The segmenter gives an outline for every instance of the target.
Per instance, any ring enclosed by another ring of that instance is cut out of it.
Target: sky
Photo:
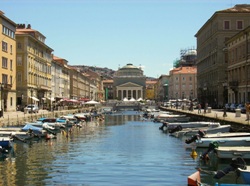
[[[175,60],[180,59],[180,51],[184,49],[196,49],[196,39],[195,35],[198,31],[215,12],[221,10],[233,7],[236,4],[247,4],[249,0],[0,0],[0,10],[6,14],[3,14],[17,24],[30,24],[33,29],[38,31],[43,34],[46,38],[45,44],[54,50],[53,55],[67,60],[69,65],[85,65],[90,66],[105,67],[116,70],[130,63],[138,67],[142,67],[145,76],[157,78],[164,74],[169,74]]]

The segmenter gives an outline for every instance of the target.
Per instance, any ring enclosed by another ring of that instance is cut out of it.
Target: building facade
[[[68,61],[62,58],[55,56],[53,56],[53,59],[51,69],[52,80],[51,84],[52,94],[52,99],[53,97],[55,101],[58,101],[63,98],[70,98],[70,90],[69,92],[70,86],[70,69],[67,64],[68,64]]]
[[[1,61],[0,80],[0,117],[2,117],[5,111],[14,111],[16,110],[17,102],[16,97],[17,95],[21,97],[21,93],[16,91],[16,85],[17,81],[16,72],[16,42],[15,38],[16,24],[5,16],[3,12],[0,11],[0,28],[2,32],[1,32],[0,36],[2,49],[1,50],[0,57]]]
[[[123,67],[117,70],[115,74],[113,79],[114,81],[113,90],[114,98],[120,100],[124,100],[122,99],[127,98],[128,100],[132,98],[136,99],[136,100],[140,98],[145,99],[146,91],[146,76],[143,75],[143,70],[129,63]]]
[[[174,68],[174,69],[170,71],[169,78],[168,91],[168,95],[169,99],[187,99],[191,100],[197,98],[197,91],[196,93],[197,87],[197,80],[196,73],[197,75],[197,70],[196,66],[182,66],[184,67]]]
[[[234,35],[236,34],[250,25],[250,5],[245,4],[241,5],[236,5],[231,8],[215,12],[212,16],[198,31],[195,36],[197,39],[197,73],[198,93],[198,97],[201,102],[207,102],[210,106],[215,107],[222,107],[224,102],[225,83],[227,83],[227,61],[225,51],[225,42]]]
[[[18,24],[16,31],[16,39],[17,45],[16,49],[17,55],[17,60],[16,64],[17,68],[17,88],[18,92],[22,95],[22,106],[29,104],[36,104],[40,107],[42,107],[42,104],[49,104],[50,101],[43,98],[50,98],[52,93],[51,86],[52,77],[51,75],[51,71],[52,55],[53,49],[46,45],[45,42],[46,37],[38,31],[31,28],[31,25],[27,25],[25,28],[25,24]]]
[[[227,97],[228,98],[223,101],[226,103],[234,103],[238,104],[243,103],[243,104],[249,101],[250,101],[250,45],[250,26],[247,27],[247,28],[241,31],[229,39],[226,44],[226,49],[227,59],[226,61],[228,65],[227,71],[227,75],[228,79],[224,87],[225,89],[224,90],[225,98]]]

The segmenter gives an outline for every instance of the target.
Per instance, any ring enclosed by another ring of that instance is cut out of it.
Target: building
[[[2,117],[5,111],[15,111],[19,100],[21,100],[22,96],[21,92],[17,92],[16,89],[17,78],[16,75],[16,43],[15,36],[16,28],[16,24],[4,15],[4,13],[0,11],[0,28],[2,32],[1,32],[0,36],[2,49],[0,54],[1,60],[0,81],[0,117]],[[19,97],[18,101],[16,100],[17,94]]]
[[[228,40],[226,44],[225,52],[227,55],[226,61],[228,65],[227,71],[227,75],[228,79],[225,84],[224,87],[224,103],[238,103],[236,104],[245,103],[249,101],[250,101],[250,47],[250,26],[247,27],[247,28],[239,32]]]
[[[197,87],[197,77],[196,79],[197,70],[196,66],[182,66],[184,67],[174,68],[174,69],[170,71],[168,89],[168,95],[169,99],[188,99],[192,100],[196,98],[197,98],[197,91],[196,93]]]
[[[62,58],[55,56],[53,56],[53,59],[51,68],[52,82],[51,86],[52,92],[52,99],[53,97],[55,101],[58,101],[63,98],[70,98],[70,90],[69,92],[70,86],[70,69],[68,66],[68,61]]]
[[[221,107],[224,102],[224,87],[228,80],[227,73],[227,65],[228,67],[227,59],[225,51],[225,42],[229,39],[234,35],[241,31],[250,25],[250,5],[246,4],[238,4],[231,8],[215,12],[207,21],[198,31],[195,36],[197,39],[197,75],[198,97],[201,102],[207,102],[210,106],[215,107]]]
[[[114,83],[113,79],[105,79],[107,80],[103,80],[103,85],[105,93],[105,101],[111,100],[114,99],[113,92],[113,83]]]
[[[155,95],[156,97],[155,92],[156,92],[155,90],[157,82],[157,80],[146,80],[146,94],[145,99],[148,100],[155,100]]]
[[[51,89],[51,82],[52,80],[51,71],[52,55],[53,49],[46,45],[45,42],[46,37],[36,30],[32,29],[29,23],[26,28],[25,24],[17,24],[16,34],[17,50],[16,48],[17,56],[17,60],[16,65],[17,70],[16,74],[17,88],[18,92],[21,96],[22,101],[21,102],[22,106],[29,104],[36,104],[42,107],[42,103],[47,104],[51,102],[43,98],[50,98],[52,90]]]
[[[124,98],[131,99],[131,98],[138,99],[140,98],[145,99],[146,93],[146,76],[143,75],[143,71],[139,66],[139,68],[130,63],[117,70],[113,78],[114,82],[113,89],[114,98],[119,100],[123,100]]]
[[[167,101],[169,98],[169,92],[168,94],[169,86],[169,80],[170,76],[168,75],[162,75],[158,78],[157,82],[155,90],[156,90],[155,96],[155,100],[160,101]]]

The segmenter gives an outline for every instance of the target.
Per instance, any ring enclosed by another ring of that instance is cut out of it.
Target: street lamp
[[[31,97],[30,95],[31,101],[31,115],[33,112],[33,89],[31,87],[30,93],[31,91]]]
[[[0,92],[1,100],[0,98],[1,106],[0,117],[3,117],[4,110],[3,109],[3,94],[4,84],[2,83],[0,83],[0,88],[1,94]]]
[[[223,85],[223,117],[227,117],[226,108],[225,103],[226,105],[227,91],[226,93],[227,83],[225,82],[221,85]]]

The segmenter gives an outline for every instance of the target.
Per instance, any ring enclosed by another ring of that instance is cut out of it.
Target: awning
[[[29,97],[35,101],[39,101],[39,99],[35,97]]]
[[[52,101],[55,101],[55,98],[53,97],[49,98],[49,97],[46,98]]]

